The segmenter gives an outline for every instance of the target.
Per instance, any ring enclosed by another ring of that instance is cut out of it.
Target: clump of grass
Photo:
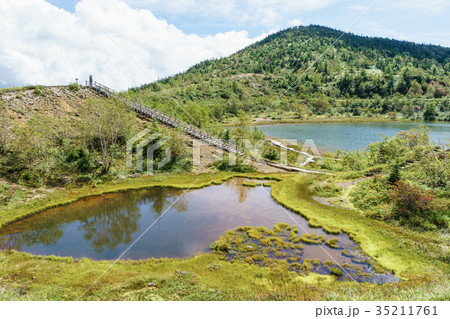
[[[332,248],[338,248],[340,247],[336,244],[339,242],[339,239],[335,238],[332,238],[326,241],[326,245],[327,245]]]
[[[320,228],[322,227],[320,223],[319,223],[314,219],[311,218],[309,221],[309,227],[312,228]]]
[[[342,255],[348,257],[353,257],[353,253],[349,250],[348,249],[344,249],[342,252]]]
[[[248,230],[247,229],[247,233],[249,237],[249,238],[258,239],[258,240],[263,238],[263,233],[257,229],[256,228],[252,228]]]
[[[252,257],[249,256],[244,259],[244,260],[246,263],[253,264],[254,262],[254,261]]]
[[[304,260],[302,267],[303,271],[308,272],[312,270],[313,270],[314,266],[319,266],[320,264],[320,263],[319,259],[308,259],[308,258]]]
[[[330,234],[334,234],[337,235],[341,233],[341,229],[337,227],[333,227],[325,225],[322,226],[322,227],[326,233]]]
[[[213,263],[208,266],[208,270],[212,271],[216,271],[221,269],[222,267],[222,265],[221,264]]]
[[[330,268],[330,270],[331,274],[336,276],[339,277],[343,275],[343,271],[341,269],[333,267],[334,268]]]
[[[321,235],[320,236],[316,234],[312,233],[311,234],[303,233],[300,238],[302,242],[306,243],[307,244],[320,244],[325,241],[325,236]]]
[[[289,238],[288,240],[292,242],[296,243],[300,242],[300,238],[297,233],[298,233],[298,230],[296,226],[294,226],[289,233]]]
[[[249,187],[255,187],[263,185],[259,182],[244,182],[243,181],[242,186]]]

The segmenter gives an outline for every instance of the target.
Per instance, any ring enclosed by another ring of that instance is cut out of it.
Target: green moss
[[[362,250],[384,267],[395,272],[395,274],[403,279],[426,275],[431,268],[446,272],[450,271],[450,267],[442,261],[446,258],[437,247],[434,241],[438,238],[439,245],[445,245],[445,241],[442,236],[431,236],[416,232],[408,231],[403,228],[377,220],[367,218],[358,211],[321,205],[311,198],[308,188],[310,181],[317,177],[304,174],[296,174],[285,178],[271,187],[271,193],[274,199],[288,209],[298,213],[309,220],[313,219],[318,224],[323,224],[332,227],[340,228],[359,244]]]

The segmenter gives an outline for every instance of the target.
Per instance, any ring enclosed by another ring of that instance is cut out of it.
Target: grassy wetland
[[[252,255],[235,258],[232,262],[223,256],[228,249],[220,249],[221,237],[217,241],[216,253],[201,253],[191,258],[171,259],[120,260],[81,298],[87,300],[300,300],[344,300],[348,299],[367,300],[381,299],[392,300],[445,300],[448,296],[448,268],[442,248],[446,243],[446,236],[437,232],[422,233],[366,217],[356,210],[343,209],[320,204],[312,199],[308,187],[317,178],[304,174],[265,174],[248,174],[243,176],[261,179],[269,178],[279,180],[271,182],[271,195],[280,204],[312,221],[314,227],[339,228],[350,236],[379,267],[393,272],[401,281],[382,285],[339,280],[342,270],[329,261],[324,261],[322,266],[329,269],[329,275],[310,272],[321,262],[307,259],[300,264],[295,261],[295,253],[287,256],[291,264],[285,259],[276,263],[265,260],[265,256],[252,251]],[[2,299],[33,300],[71,300],[79,298],[94,280],[110,265],[112,261],[99,261],[49,256],[38,256],[12,251],[2,251],[1,255]],[[96,195],[124,190],[161,186],[187,188],[198,179],[193,187],[198,188],[221,183],[237,175],[230,173],[220,173],[213,175],[186,175],[166,178],[146,177],[115,184],[107,184],[96,187]],[[267,246],[269,242],[295,251],[303,249],[306,244],[297,240],[295,225],[280,224],[273,229],[262,229],[240,228],[250,237],[262,242]],[[54,194],[54,198],[48,202],[22,207],[21,217],[46,209],[51,205],[61,205],[92,194],[88,187]],[[277,235],[273,231],[285,232],[283,240],[276,236],[272,238],[266,236]],[[11,222],[19,216],[3,218],[3,223]],[[299,272],[289,270],[289,264],[298,267]],[[353,266],[344,264],[344,268]],[[243,240],[236,237],[235,241]]]

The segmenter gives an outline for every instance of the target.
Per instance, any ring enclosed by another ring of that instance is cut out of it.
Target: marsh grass
[[[329,300],[449,300],[448,254],[443,250],[449,238],[436,232],[419,233],[393,225],[367,218],[355,211],[322,206],[311,199],[307,187],[313,177],[306,175],[275,175],[259,174],[256,178],[278,180],[271,187],[272,196],[277,202],[308,219],[311,225],[339,227],[361,246],[364,252],[405,280],[387,285],[359,284],[352,282],[337,282],[334,276],[321,275],[311,272],[306,276],[288,270],[288,262],[276,262],[266,267],[238,260],[231,262],[224,260],[220,254],[202,254],[186,259],[153,259],[133,261],[120,261],[97,282],[88,293],[83,296],[83,300]],[[76,300],[88,286],[110,266],[110,261],[37,256],[12,251],[0,253],[0,300]],[[229,173],[219,173],[214,175],[191,175],[143,177],[114,184],[102,184],[94,188],[88,187],[74,188],[62,191],[58,190],[49,196],[14,209],[3,208],[0,217],[0,224],[4,225],[13,221],[49,208],[69,203],[83,197],[120,191],[158,186],[181,188],[187,188],[198,178],[195,188],[220,183],[237,175]],[[249,254],[265,256],[271,249],[277,252],[276,242],[283,250],[286,236],[290,236],[294,228],[288,229],[284,225],[278,229],[285,234],[283,240],[270,231],[260,228],[263,238],[272,237],[268,242],[267,250],[257,254],[249,249],[244,250]],[[293,260],[292,267],[301,269],[303,265]],[[293,244],[296,251],[302,251],[302,243]],[[357,270],[357,266],[345,264],[341,266]],[[286,258],[296,259],[294,254],[286,254]],[[155,283],[157,287],[148,287],[149,283]],[[184,276],[181,271],[187,272]]]
[[[326,241],[326,245],[332,248],[339,248],[339,245],[337,244],[339,241],[340,240],[336,238],[332,238]]]

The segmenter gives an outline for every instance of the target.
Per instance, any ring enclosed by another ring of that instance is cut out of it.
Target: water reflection
[[[335,237],[339,239],[339,244],[351,250],[357,250],[357,246],[346,234],[334,235],[327,234],[321,229],[309,228],[308,222],[299,215],[283,210],[267,193],[269,189],[242,186],[243,179],[234,179],[219,185],[185,192],[181,190],[162,188],[117,193],[83,199],[70,205],[49,210],[13,224],[0,230],[1,248],[19,250],[35,254],[81,257],[87,257],[95,259],[116,259],[147,229],[152,226],[122,258],[129,259],[142,259],[152,257],[186,257],[201,252],[209,252],[209,246],[228,230],[233,230],[240,226],[263,226],[269,229],[281,222],[291,225],[297,224],[300,235],[305,232],[324,236],[326,240]],[[340,264],[352,263],[352,259],[342,253],[342,249],[333,249],[323,243],[319,245],[303,245],[301,259],[318,259],[322,264],[332,259]]]
[[[188,205],[188,195],[179,190],[159,189],[152,190],[127,192],[88,198],[62,208],[55,208],[13,224],[1,230],[1,239],[0,248],[4,250],[19,250],[39,246],[53,247],[57,245],[58,241],[65,233],[69,234],[76,229],[96,254],[105,250],[114,250],[118,245],[131,243],[133,236],[139,229],[139,221],[141,217],[141,207],[148,206],[145,212],[152,214],[155,221],[162,215],[164,208],[170,205],[178,198],[173,207],[178,212],[186,212]]]

